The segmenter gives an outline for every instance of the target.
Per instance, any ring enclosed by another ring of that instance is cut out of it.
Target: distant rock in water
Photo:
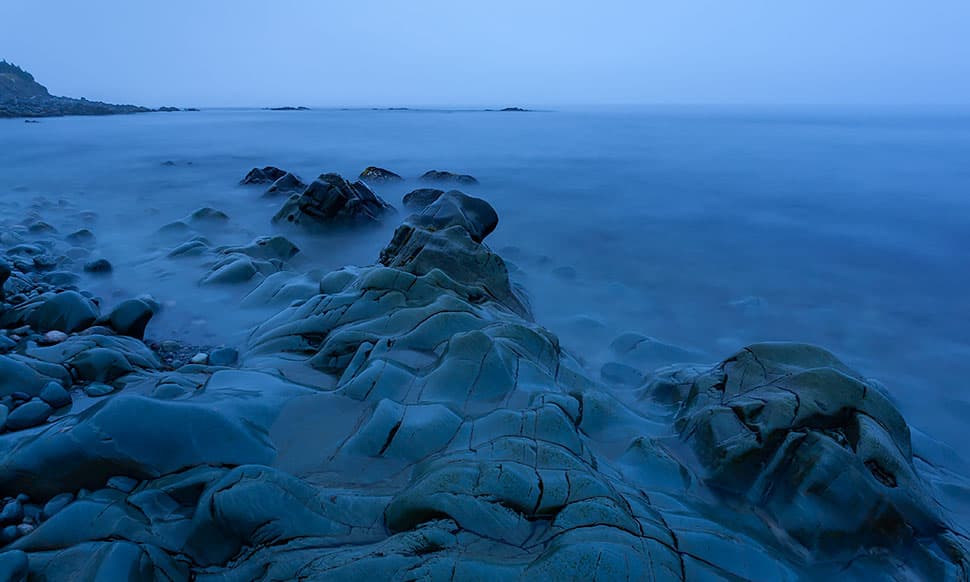
[[[298,107],[290,106],[285,106],[281,107],[272,107],[264,108],[264,110],[277,111],[306,111],[311,109],[303,106],[296,106]]]
[[[411,191],[403,197],[403,204],[408,210],[417,211],[422,209],[431,204],[444,194],[443,190],[432,188],[420,188]]]
[[[271,166],[267,166],[262,168],[253,168],[240,183],[245,185],[252,184],[261,184],[272,183],[286,175],[287,172],[276,167]]]
[[[178,112],[182,111],[181,109],[177,107],[168,106],[164,106],[159,108],[155,111],[160,112]]]
[[[526,112],[530,111],[530,110],[518,107],[507,107],[500,110],[502,112]]]
[[[463,174],[457,174],[446,171],[430,170],[420,177],[421,181],[440,183],[455,183],[465,185],[475,185],[479,184],[478,180],[471,175]]]
[[[23,117],[46,117],[76,115],[102,115],[135,113],[152,111],[151,109],[130,105],[117,105],[94,101],[49,95],[48,89],[36,81],[31,74],[17,66],[5,61],[0,61],[0,118]]]
[[[306,226],[321,226],[332,225],[349,226],[380,223],[385,215],[393,211],[393,207],[383,200],[361,181],[351,183],[337,173],[327,173],[320,176],[299,195],[293,195],[283,206],[273,219],[273,222],[298,224]]]
[[[289,195],[302,192],[307,186],[299,177],[294,174],[288,172],[276,180],[272,184],[263,195],[265,197],[274,197],[284,195]]]
[[[375,166],[370,166],[363,171],[359,176],[360,179],[372,183],[381,183],[398,182],[404,180],[401,176],[391,171]]]

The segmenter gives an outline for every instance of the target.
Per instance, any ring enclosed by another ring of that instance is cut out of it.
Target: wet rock
[[[282,176],[273,182],[263,195],[265,197],[275,197],[284,195],[288,196],[293,194],[302,192],[307,186],[299,177],[291,173],[287,173]]]
[[[9,414],[9,409],[6,404],[0,403],[0,431],[3,431],[5,427],[7,418]]]
[[[18,307],[19,312],[25,314],[25,322],[40,332],[57,331],[72,333],[80,331],[90,326],[97,320],[98,310],[94,303],[76,291],[64,291],[66,292],[44,294],[35,300]]]
[[[55,382],[50,382],[41,390],[39,398],[54,408],[60,408],[71,404],[71,397],[67,390],[62,386]]]
[[[129,299],[116,306],[107,317],[106,322],[109,326],[120,334],[140,339],[144,337],[145,328],[154,315],[156,310],[146,301],[139,299]]]
[[[411,191],[404,196],[403,201],[404,207],[413,211],[420,211],[438,199],[445,191],[433,188],[420,188]]]
[[[114,388],[112,386],[98,382],[94,382],[84,387],[83,390],[87,396],[94,397],[100,397],[105,396],[114,392]]]
[[[95,347],[81,352],[68,362],[76,377],[82,380],[94,382],[110,382],[134,371],[134,367],[120,350],[101,347]]]
[[[53,411],[50,405],[41,400],[32,400],[19,406],[9,413],[6,423],[6,428],[12,431],[21,430],[37,426],[43,424],[49,417]]]
[[[388,170],[374,166],[369,166],[359,174],[359,179],[369,183],[377,184],[399,182],[403,180],[401,176]]]
[[[209,207],[203,207],[196,210],[188,217],[187,221],[191,224],[201,224],[218,225],[223,224],[229,221],[229,216],[220,210]]]
[[[429,170],[420,177],[421,181],[440,183],[449,183],[463,185],[476,185],[479,183],[477,179],[470,175],[464,174],[457,174],[447,171]]]
[[[288,239],[282,236],[269,236],[258,238],[248,245],[241,247],[231,247],[221,251],[226,254],[234,254],[232,253],[244,254],[252,258],[266,260],[277,259],[283,261],[289,260],[299,252],[299,248]]]
[[[259,267],[250,257],[237,254],[235,255],[230,255],[214,267],[210,273],[204,277],[201,283],[206,285],[215,284],[236,284],[249,281],[259,273]]]
[[[705,468],[710,482],[765,509],[786,532],[813,551],[844,556],[871,544],[887,547],[912,543],[912,536],[933,536],[946,529],[937,506],[914,469],[909,429],[897,410],[877,386],[872,385],[825,350],[801,344],[774,343],[750,345],[705,374],[680,377],[675,371],[654,381],[645,390],[658,401],[681,407],[674,426]]]
[[[0,258],[0,301],[4,300],[4,286],[6,282],[9,278],[12,272],[11,267],[6,261]]]
[[[208,358],[208,364],[215,366],[233,366],[238,360],[238,351],[232,348],[224,347],[212,351]]]
[[[189,361],[192,364],[198,364],[203,365],[208,363],[209,358],[208,354],[200,352],[191,357]]]
[[[94,234],[90,229],[82,228],[67,235],[65,239],[69,242],[76,245],[90,245],[92,244],[97,240]]]
[[[112,272],[113,268],[112,264],[107,259],[101,258],[85,263],[83,271],[94,274],[107,274]]]
[[[254,168],[242,179],[241,184],[267,184],[272,183],[286,175],[285,171],[273,166],[267,166],[262,168]]]
[[[379,223],[393,208],[371,190],[367,185],[360,181],[350,183],[339,175],[331,173],[322,175],[307,187],[301,195],[294,195],[285,203],[273,219],[277,223],[287,223],[313,227],[366,225]]]

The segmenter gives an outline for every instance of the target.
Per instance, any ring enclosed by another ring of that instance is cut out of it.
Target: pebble
[[[86,395],[93,397],[99,397],[107,395],[114,391],[114,388],[103,383],[95,382],[84,387],[83,389]]]
[[[61,331],[53,330],[44,334],[42,338],[42,343],[48,345],[53,345],[58,344],[68,339],[68,335]]]
[[[208,362],[209,358],[208,354],[204,353],[205,352],[200,352],[195,355],[190,359],[190,363],[195,364],[205,364]]]
[[[138,480],[125,476],[116,476],[111,478],[107,482],[107,486],[125,493],[129,493],[134,490],[138,483]]]

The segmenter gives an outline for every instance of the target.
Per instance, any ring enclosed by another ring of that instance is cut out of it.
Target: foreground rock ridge
[[[141,338],[159,306],[150,296],[130,298],[103,314],[100,301],[75,285],[92,232],[58,236],[41,223],[0,224],[0,428],[0,580],[205,580],[792,580],[809,578],[968,580],[968,535],[938,500],[947,476],[914,452],[910,429],[880,384],[859,375],[822,348],[781,342],[752,345],[717,364],[669,364],[631,384],[607,386],[596,380],[533,317],[522,290],[510,281],[508,264],[484,243],[500,221],[488,202],[456,191],[428,190],[407,200],[414,213],[402,222],[374,264],[319,275],[292,270],[287,261],[300,251],[282,236],[263,237],[240,247],[212,248],[195,230],[229,217],[205,208],[159,231],[173,240],[172,260],[206,260],[212,270],[202,283],[250,285],[245,301],[278,306],[277,313],[249,331],[243,350],[174,362],[166,350]],[[325,209],[353,207],[351,221],[383,214],[385,202],[334,174],[325,174],[287,201],[276,220],[334,220]],[[636,366],[643,340],[622,341],[625,366]],[[250,181],[273,184],[291,174],[264,167]]]
[[[153,111],[152,109],[131,105],[119,105],[50,95],[48,89],[36,81],[31,74],[16,66],[0,59],[0,118],[11,117],[50,117],[76,115],[103,115],[136,113]],[[177,108],[165,107],[157,111],[178,111]]]

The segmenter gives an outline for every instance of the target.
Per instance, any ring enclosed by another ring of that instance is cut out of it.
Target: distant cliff
[[[102,115],[135,113],[152,111],[151,109],[130,105],[117,105],[83,99],[77,99],[50,95],[48,89],[36,81],[30,73],[13,64],[0,59],[0,118],[8,117],[45,117],[75,115]]]

